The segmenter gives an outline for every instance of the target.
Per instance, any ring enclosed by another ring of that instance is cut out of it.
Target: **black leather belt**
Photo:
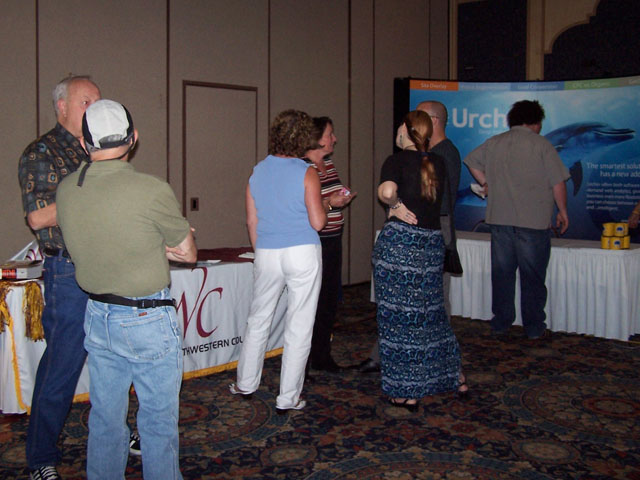
[[[90,299],[98,302],[139,308],[143,309],[160,307],[161,306],[173,306],[175,309],[175,303],[173,299],[144,299],[136,300],[112,294],[89,294]]]
[[[70,258],[69,252],[65,249],[45,248],[43,251],[44,254],[48,256],[56,257],[58,256],[62,256],[66,258]]]

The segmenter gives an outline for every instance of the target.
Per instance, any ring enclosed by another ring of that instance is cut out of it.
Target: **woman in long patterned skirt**
[[[419,400],[424,396],[457,390],[462,393],[467,391],[461,368],[461,358],[459,346],[445,312],[442,279],[444,243],[440,227],[440,209],[443,189],[446,179],[446,169],[442,158],[426,152],[432,128],[429,116],[420,110],[408,113],[398,131],[396,143],[403,150],[388,158],[383,165],[378,193],[379,199],[389,206],[389,217],[378,238],[373,253],[374,276],[383,389],[391,404],[413,411],[417,410]]]

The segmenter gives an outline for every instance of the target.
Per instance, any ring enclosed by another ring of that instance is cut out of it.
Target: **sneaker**
[[[30,480],[56,480],[61,478],[59,475],[55,466],[43,466],[30,472]]]
[[[230,383],[229,386],[230,393],[233,395],[240,395],[240,397],[246,400],[250,400],[252,397],[252,392],[245,392],[239,389],[235,383]]]
[[[141,455],[141,453],[140,436],[136,433],[132,432],[130,435],[129,450],[130,455],[139,456]]]
[[[292,406],[293,407],[280,408],[276,406],[276,413],[279,415],[283,415],[289,410],[302,410],[306,405],[306,401],[304,400],[299,400],[296,405]]]

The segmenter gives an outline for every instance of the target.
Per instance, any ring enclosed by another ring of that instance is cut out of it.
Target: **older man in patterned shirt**
[[[76,283],[74,266],[70,259],[57,223],[55,198],[58,184],[66,176],[77,169],[88,157],[79,140],[82,135],[82,117],[86,108],[101,97],[100,90],[87,76],[69,76],[57,84],[53,92],[53,100],[58,122],[54,128],[37,139],[26,148],[19,161],[19,178],[26,221],[35,234],[44,259],[45,306],[42,319],[47,346],[38,366],[32,400],[26,447],[27,461],[31,472],[30,479],[59,479],[55,465],[59,462],[61,455],[57,442],[65,422],[86,356],[83,325],[87,296]]]

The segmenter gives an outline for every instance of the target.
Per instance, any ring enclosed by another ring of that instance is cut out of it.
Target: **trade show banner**
[[[626,220],[635,204],[640,200],[640,144],[636,133],[640,130],[640,76],[623,78],[577,81],[551,82],[485,83],[454,82],[412,79],[395,79],[395,118],[397,124],[407,110],[413,109],[424,100],[438,100],[448,108],[449,117],[446,133],[459,150],[462,158],[490,137],[508,130],[506,116],[513,103],[522,100],[539,100],[546,112],[541,133],[553,144],[571,175],[567,184],[570,227],[563,237],[596,240],[600,239],[603,223]],[[456,208],[456,228],[469,231],[487,231],[484,221],[486,202],[471,191],[470,186],[475,181],[463,164]],[[640,241],[640,232],[634,231],[631,240]]]
[[[214,266],[201,261],[196,268],[171,269],[171,295],[176,301],[177,315],[183,336],[183,366],[186,378],[208,374],[230,368],[229,364],[238,360],[242,346],[244,333],[253,294],[253,263],[222,263]],[[286,311],[287,299],[285,291],[279,299],[272,324],[267,347],[267,353],[279,349],[283,346],[284,324],[283,319]]]

